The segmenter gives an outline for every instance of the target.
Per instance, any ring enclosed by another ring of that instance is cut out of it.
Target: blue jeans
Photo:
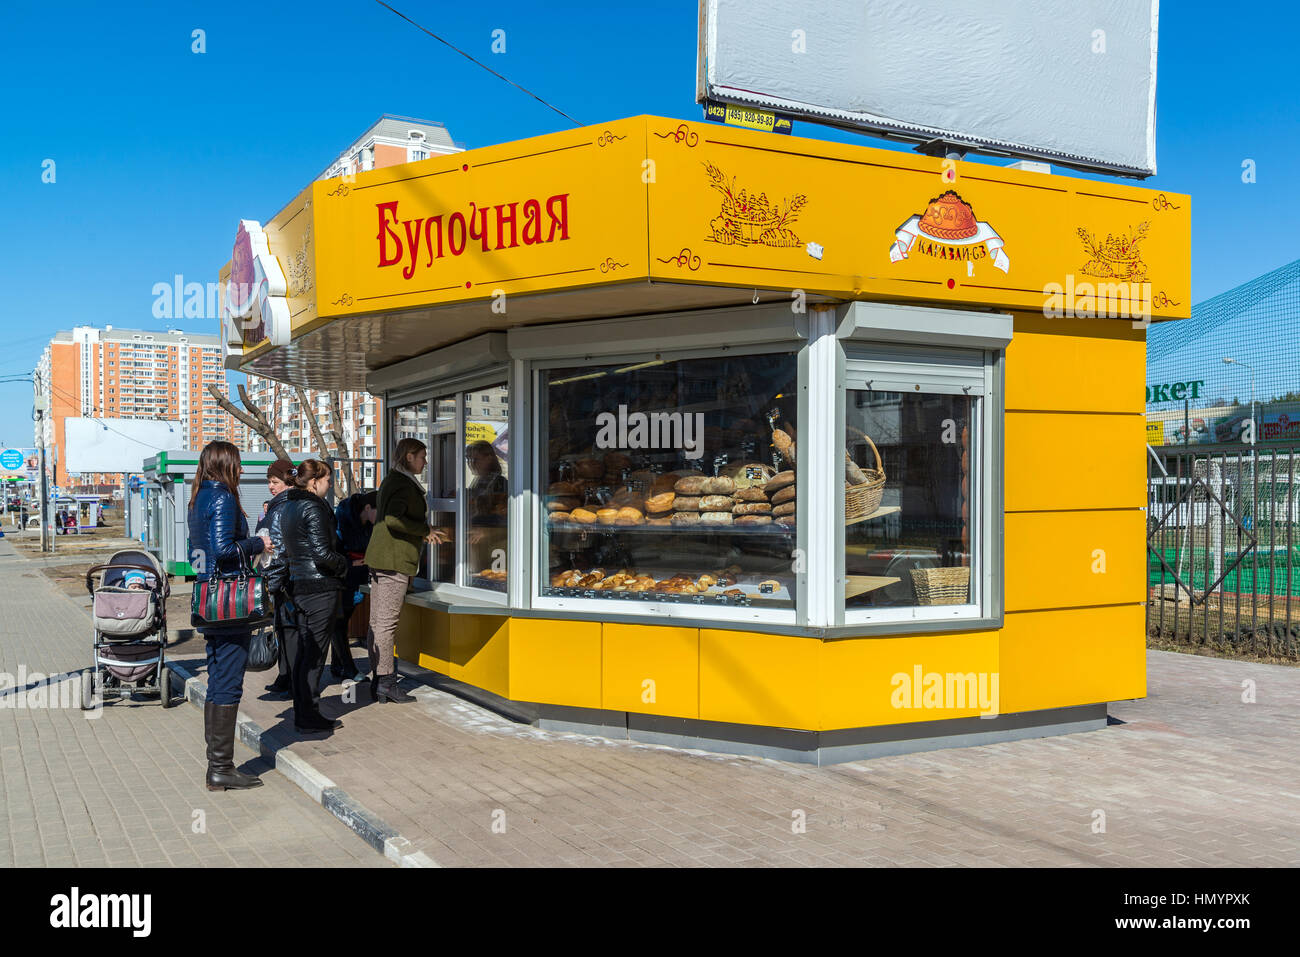
[[[207,660],[207,700],[215,704],[224,705],[238,704],[241,699],[250,641],[252,632],[248,631],[212,634],[206,635]]]

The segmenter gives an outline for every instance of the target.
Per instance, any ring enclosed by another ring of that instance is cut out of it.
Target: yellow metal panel
[[[822,642],[809,638],[709,629],[700,629],[700,719],[802,729],[817,729],[820,696],[818,660]]]
[[[1144,316],[1153,302],[1156,316],[1185,317],[1190,314],[1189,198],[1120,185],[812,140],[648,116],[646,144],[655,177],[649,188],[649,263],[652,277],[677,281],[799,289],[858,298],[925,299],[954,304],[986,304],[1043,311],[1053,284],[1060,287],[1067,315],[1095,313],[1095,301],[1076,286],[1125,283],[1123,290],[1110,290],[1126,313]],[[959,227],[931,226],[948,238],[925,234],[931,202],[952,191],[974,220]]]
[[[602,686],[603,707],[607,709],[695,718],[699,717],[699,630],[695,628],[651,626],[607,623],[603,626]]]
[[[1119,320],[1050,319],[1018,312],[1014,318],[1014,336],[1006,351],[1006,408],[1010,410],[1145,413],[1143,388],[1146,365],[1145,332]]]
[[[821,652],[820,666],[823,695],[820,728],[829,729],[907,723],[967,717],[984,713],[999,713],[1002,680],[999,673],[997,632],[973,632],[956,634],[838,640],[826,642]]]
[[[449,676],[505,697],[509,692],[509,619],[504,617],[471,615],[452,615],[451,619],[450,640],[450,665]]]
[[[1010,412],[1005,413],[1005,459],[1003,471],[1006,511],[1133,508],[1146,506],[1145,445],[1145,419],[1139,415],[1110,415]]]
[[[449,650],[450,616],[444,612],[407,603],[399,617],[395,638],[397,658],[446,674],[450,671]]]
[[[313,206],[317,236],[317,305],[322,316],[342,316],[432,304],[491,299],[500,294],[512,295],[645,279],[646,185],[642,179],[645,120],[634,118],[361,173],[350,179],[331,179],[313,184]]]
[[[509,698],[518,701],[558,704],[589,708],[601,708],[601,623],[597,622],[512,618],[510,624],[510,667]]]
[[[1146,596],[1145,513],[1137,510],[1009,513],[1005,520],[1005,607],[1010,611],[1143,602]]]
[[[1003,712],[1010,713],[1144,697],[1146,692],[1144,608],[1139,604],[1098,608],[1030,612],[1007,614],[1000,641],[1000,658]]]

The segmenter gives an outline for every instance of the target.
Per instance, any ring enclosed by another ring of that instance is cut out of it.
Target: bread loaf
[[[570,516],[572,520],[580,524],[594,524],[598,521],[596,513],[585,508],[577,508],[572,511]]]
[[[734,504],[732,497],[728,495],[714,495],[705,495],[700,499],[699,510],[705,512],[726,511],[730,512]]]
[[[771,515],[739,515],[734,517],[734,525],[741,525],[750,526],[759,525],[765,525],[773,523]]]
[[[622,507],[617,510],[615,524],[622,525],[639,525],[644,524],[645,519],[643,513],[638,509],[634,507]]]
[[[732,478],[725,476],[718,476],[714,477],[706,477],[703,490],[706,494],[725,495],[730,495],[734,492],[736,485]]]
[[[673,510],[680,512],[684,512],[699,511],[701,500],[700,496],[687,496],[676,494],[673,504]]]
[[[773,431],[773,443],[779,453],[791,464],[796,464],[796,455],[795,442],[787,433],[780,429]]]
[[[698,495],[703,494],[706,490],[706,485],[708,478],[702,475],[694,475],[682,478],[677,481],[674,486],[674,491],[683,495]]]
[[[656,513],[662,513],[671,511],[676,497],[676,493],[670,491],[658,494],[646,499],[645,506],[647,512]]]
[[[868,481],[867,477],[860,467],[846,453],[845,480],[848,485],[853,486],[864,484]]]
[[[652,515],[645,520],[647,525],[663,526],[673,524],[672,516],[666,516],[660,517]],[[695,514],[693,513],[680,513],[683,514]]]
[[[565,481],[552,482],[548,489],[548,494],[558,496],[574,496],[578,494],[578,489],[573,483]]]
[[[733,515],[728,511],[725,512],[719,511],[700,512],[700,524],[729,525],[733,523]]]
[[[768,502],[768,496],[766,492],[762,487],[756,486],[737,488],[734,497],[739,502]]]
[[[557,496],[548,501],[545,506],[548,512],[564,511],[567,512],[577,507],[581,504],[580,499],[575,496]]]
[[[578,461],[575,466],[575,470],[578,477],[583,479],[594,480],[599,479],[603,476],[605,471],[603,461],[592,458],[585,458]]]
[[[692,511],[675,511],[671,518],[671,524],[675,526],[682,525],[697,525],[700,521],[700,516],[698,512]]]
[[[794,484],[795,480],[795,472],[791,470],[787,470],[776,474],[764,487],[769,497],[778,490]]]
[[[773,507],[770,503],[764,502],[740,502],[735,504],[732,510],[733,514],[738,515],[761,515],[770,514]]]
[[[600,524],[605,525],[613,524],[618,516],[618,509],[610,507],[601,508],[596,511],[597,520]]]
[[[770,500],[772,504],[777,505],[795,500],[796,494],[796,488],[793,484],[780,489],[770,496]]]
[[[775,516],[793,516],[797,510],[797,505],[796,501],[790,501],[773,506],[772,513]]]

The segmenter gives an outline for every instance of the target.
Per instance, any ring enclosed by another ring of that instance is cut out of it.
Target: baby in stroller
[[[93,567],[86,573],[86,585],[92,597],[92,616],[94,623],[93,662],[88,681],[83,682],[82,705],[85,710],[93,707],[96,685],[101,693],[112,693],[119,699],[131,693],[123,686],[129,684],[137,690],[158,695],[164,707],[171,707],[170,672],[165,663],[165,648],[167,639],[166,602],[170,589],[167,577],[155,557],[149,552],[132,549],[115,553],[107,563]]]

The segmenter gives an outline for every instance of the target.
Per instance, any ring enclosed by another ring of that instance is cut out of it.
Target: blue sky
[[[0,376],[31,370],[51,333],[80,324],[163,329],[151,314],[153,285],[179,273],[189,281],[209,282],[227,257],[238,218],[268,219],[382,112],[442,120],[456,139],[471,148],[565,128],[567,121],[368,0],[292,0],[256,5],[203,2],[35,3],[9,0],[0,42],[0,95],[4,103],[0,188]],[[1161,5],[1157,151],[1160,173],[1146,185],[1193,196],[1193,302],[1201,301],[1300,256],[1295,221],[1300,125],[1295,118],[1294,62],[1280,38],[1296,36],[1296,7],[1278,0],[1232,6],[1200,0],[1167,0]],[[484,4],[389,0],[396,7],[587,124],[644,112],[695,120],[701,117],[695,98],[696,0],[649,3],[542,3],[507,0]],[[0,385],[0,445],[30,445],[30,391],[23,385]],[[881,146],[877,140],[796,122],[795,134]],[[491,33],[506,30],[507,54],[490,54]],[[1248,158],[1257,164],[1257,183],[1242,184],[1240,166]],[[191,53],[191,30],[206,30],[207,53]],[[42,161],[56,161],[56,183],[41,183]]]

